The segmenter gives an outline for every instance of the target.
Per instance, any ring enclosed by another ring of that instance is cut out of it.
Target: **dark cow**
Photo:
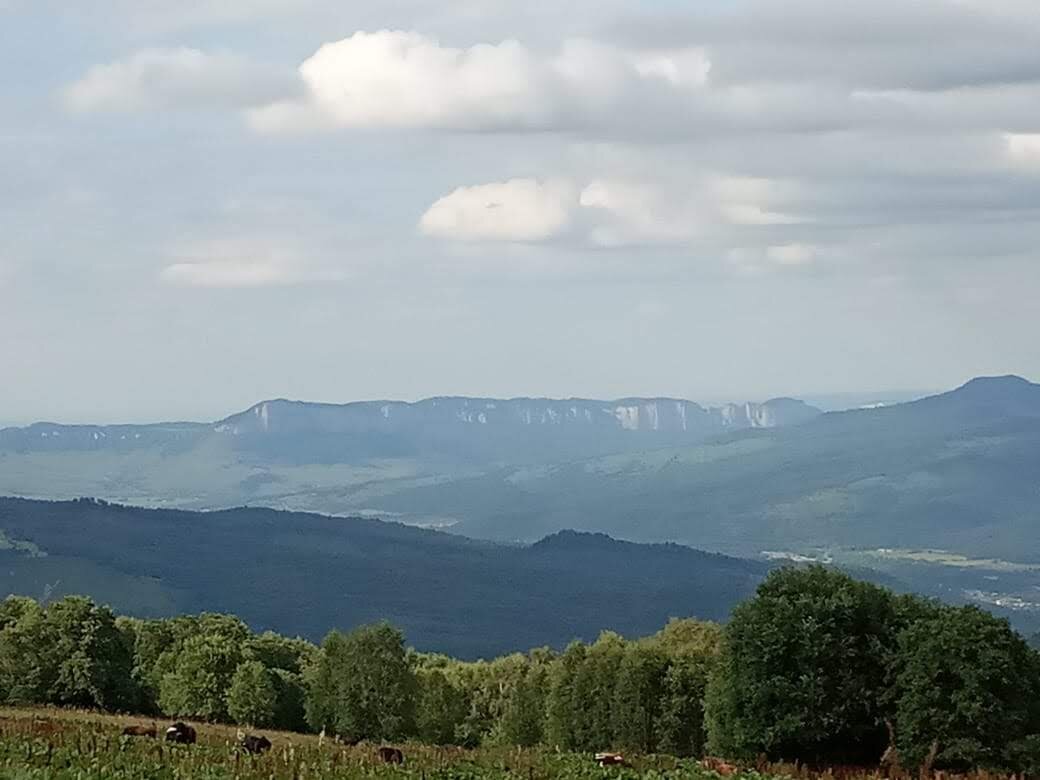
[[[165,736],[165,741],[180,744],[195,744],[197,737],[195,729],[189,725],[182,722],[176,722],[166,729]]]
[[[379,757],[384,763],[397,764],[404,764],[404,754],[400,749],[388,746],[383,746],[378,749]]]
[[[157,734],[157,729],[154,723],[149,726],[134,725],[125,727],[121,733],[125,736],[130,736],[156,738]]]
[[[272,748],[272,743],[264,736],[244,734],[239,739],[239,746],[245,751],[252,754],[261,754]]]

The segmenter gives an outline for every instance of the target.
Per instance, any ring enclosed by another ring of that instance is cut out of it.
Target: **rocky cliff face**
[[[686,400],[670,398],[631,398],[612,401],[585,399],[499,399],[447,397],[428,399],[413,403],[395,401],[350,403],[341,405],[318,404],[283,400],[265,401],[215,424],[214,431],[232,435],[271,433],[275,434],[400,432],[408,429],[456,427],[483,427],[489,431],[507,428],[599,429],[618,431],[702,434],[717,431],[775,427],[803,422],[820,414],[819,410],[794,399],[776,399],[761,403],[730,404],[722,407],[707,408]]]
[[[0,452],[154,452],[163,456],[191,450],[214,438],[257,463],[286,458],[300,462],[335,462],[435,453],[469,460],[503,462],[574,458],[662,444],[694,442],[730,431],[797,424],[819,415],[818,409],[790,399],[710,407],[675,398],[631,398],[609,401],[586,399],[509,399],[442,397],[415,402],[385,401],[325,404],[280,400],[264,401],[216,423],[182,423],[124,426],[61,425],[49,423],[0,430]]]

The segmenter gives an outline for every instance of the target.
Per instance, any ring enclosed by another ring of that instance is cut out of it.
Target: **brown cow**
[[[157,735],[157,726],[153,723],[149,726],[133,725],[125,727],[121,733],[125,736],[131,736],[155,738]]]
[[[404,754],[400,749],[388,746],[381,746],[378,750],[379,757],[384,763],[397,764],[404,764]]]
[[[700,763],[703,768],[713,771],[722,776],[728,776],[736,774],[739,770],[738,767],[721,759],[713,757],[705,757]]]

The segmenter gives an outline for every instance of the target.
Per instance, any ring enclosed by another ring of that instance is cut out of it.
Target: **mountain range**
[[[824,413],[790,398],[754,404],[705,407],[675,399],[576,400],[435,398],[416,403],[374,402],[333,405],[268,400],[216,423],[176,423],[141,426],[65,426],[43,423],[0,431],[0,494],[52,499],[92,496],[124,504],[211,510],[245,505],[395,520],[409,525],[446,529],[463,536],[528,545],[564,529],[598,532],[637,542],[672,542],[743,558],[828,561],[875,570],[924,592],[986,604],[1028,625],[1040,620],[1040,386],[1019,377],[981,377],[948,392],[887,406]]]

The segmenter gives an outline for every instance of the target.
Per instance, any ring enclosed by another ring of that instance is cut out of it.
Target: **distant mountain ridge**
[[[719,407],[706,407],[684,399],[635,397],[609,401],[586,399],[434,397],[415,402],[381,401],[323,404],[279,399],[261,402],[216,424],[216,431],[231,433],[367,432],[373,430],[398,430],[423,425],[479,425],[491,428],[513,426],[601,426],[628,431],[700,432],[709,429],[767,428],[800,423],[820,414],[819,410],[795,399],[779,398],[760,403],[729,404]]]
[[[0,451],[43,452],[96,450],[122,452],[153,448],[174,452],[196,446],[213,437],[234,439],[230,446],[242,453],[254,452],[254,461],[275,457],[300,462],[332,462],[370,457],[393,457],[433,453],[464,460],[512,462],[558,457],[577,457],[623,450],[649,442],[672,443],[694,441],[736,430],[800,424],[821,414],[819,410],[793,398],[710,407],[675,398],[629,398],[612,401],[581,399],[436,397],[414,402],[392,401],[365,401],[335,404],[278,399],[259,402],[248,409],[213,423],[180,422],[136,425],[64,425],[44,422],[0,430]]]

